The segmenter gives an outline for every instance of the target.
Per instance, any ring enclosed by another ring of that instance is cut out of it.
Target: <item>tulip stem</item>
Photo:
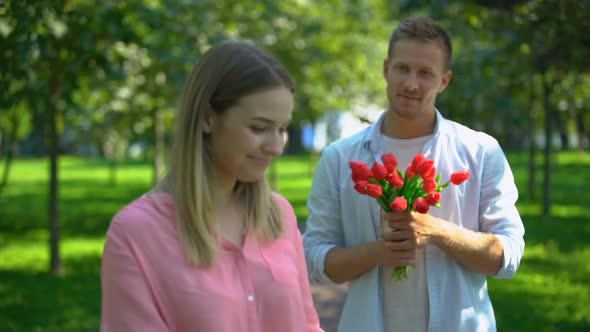
[[[377,201],[381,207],[385,212],[391,212],[391,207],[387,205],[387,203],[385,198],[383,195],[379,197],[378,196]]]

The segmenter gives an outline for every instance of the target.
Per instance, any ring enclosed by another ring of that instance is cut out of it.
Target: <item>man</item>
[[[377,122],[352,137],[336,142],[325,149],[317,168],[308,202],[310,212],[304,237],[305,252],[311,280],[315,282],[340,283],[347,282],[349,290],[339,325],[339,331],[496,331],[494,313],[487,290],[486,277],[511,278],[517,271],[524,249],[524,227],[515,205],[518,194],[510,167],[497,141],[488,135],[468,128],[444,118],[435,107],[435,99],[448,85],[452,75],[450,68],[452,50],[449,34],[436,22],[424,16],[403,20],[391,35],[388,53],[383,65],[383,74],[387,85],[388,109]],[[441,208],[431,208],[429,214],[408,213],[383,213],[376,200],[355,192],[349,167],[350,160],[360,160],[370,166],[388,151],[395,154],[403,171],[417,153],[433,160],[445,183],[456,170],[467,170],[472,174],[468,181],[459,186],[450,186],[442,192]],[[411,264],[407,279],[396,281],[391,278],[392,268]]]

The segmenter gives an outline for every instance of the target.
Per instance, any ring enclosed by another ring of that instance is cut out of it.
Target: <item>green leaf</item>
[[[410,180],[408,184],[408,187],[404,193],[404,196],[408,201],[409,206],[413,201],[413,197],[415,193],[418,188],[420,177],[419,175],[415,175]]]
[[[392,203],[395,198],[399,196],[396,191],[398,190],[394,187],[393,189],[392,187],[392,191],[387,201],[388,202],[388,206],[391,206]]]
[[[384,179],[379,182],[379,185],[382,187],[384,194],[388,199],[391,194],[392,190],[392,189],[390,186],[388,181]]]
[[[385,212],[390,212],[392,211],[390,205],[387,205],[385,199],[383,196],[383,195],[375,199],[377,200],[377,201],[381,207]]]
[[[422,187],[418,187],[418,189],[415,193],[412,198],[412,201],[415,201],[418,197],[422,197],[426,196],[426,192],[424,191]]]

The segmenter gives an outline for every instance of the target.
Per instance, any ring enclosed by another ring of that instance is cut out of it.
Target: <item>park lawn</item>
[[[117,183],[111,183],[107,163],[101,160],[64,157],[60,163],[60,210],[62,259],[66,269],[64,277],[55,277],[48,274],[47,189],[48,164],[46,160],[34,159],[17,160],[13,166],[8,186],[0,194],[0,331],[98,331],[100,315],[100,260],[105,232],[113,214],[125,204],[150,188],[152,175],[149,163],[129,162],[121,164],[117,171]],[[590,331],[590,285],[590,221],[584,212],[590,196],[584,185],[590,181],[590,154],[566,152],[558,155],[552,183],[553,217],[549,219],[542,218],[540,205],[527,199],[526,184],[528,174],[526,154],[510,153],[509,157],[521,192],[521,199],[518,204],[526,229],[526,251],[519,271],[513,280],[497,280],[489,277],[490,294],[494,303],[499,331]],[[311,184],[312,164],[307,157],[283,157],[275,166],[278,174],[277,190],[292,202],[299,220],[303,222],[307,214],[305,202]]]

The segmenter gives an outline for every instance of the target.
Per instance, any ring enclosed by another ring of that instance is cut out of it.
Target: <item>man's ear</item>
[[[211,105],[208,105],[205,111],[205,112],[203,120],[203,132],[207,134],[211,133],[212,129],[214,125],[216,115],[214,110],[212,109]]]
[[[445,90],[449,83],[452,77],[452,72],[450,69],[443,75],[441,85],[439,88],[439,89],[438,93],[442,93]]]
[[[383,76],[387,81],[389,66],[389,58],[385,58],[383,64]]]

